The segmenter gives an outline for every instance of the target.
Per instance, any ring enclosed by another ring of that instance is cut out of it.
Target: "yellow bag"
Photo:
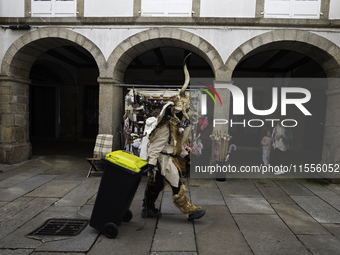
[[[149,162],[136,156],[124,150],[118,150],[113,152],[109,153],[105,156],[105,159],[117,165],[134,172],[139,173],[142,167],[146,166]]]

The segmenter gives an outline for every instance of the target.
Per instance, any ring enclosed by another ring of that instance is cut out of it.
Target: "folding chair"
[[[104,172],[100,169],[98,169],[98,166],[100,166],[100,159],[107,154],[111,152],[112,152],[113,136],[114,135],[104,134],[98,134],[96,138],[96,141],[92,158],[86,158],[86,159],[89,163],[91,166],[88,173],[87,178],[92,174],[97,173],[101,173]]]

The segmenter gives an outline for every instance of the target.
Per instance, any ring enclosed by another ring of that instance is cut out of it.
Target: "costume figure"
[[[273,141],[274,152],[275,152],[277,158],[278,164],[278,165],[282,165],[285,164],[285,158],[286,160],[285,153],[285,152],[288,148],[289,150],[289,144],[285,144],[283,141],[283,139],[285,135],[285,129],[282,125],[280,121],[279,121],[273,130],[272,136],[274,140]],[[282,171],[278,171],[273,174],[277,175],[283,174],[286,172]]]
[[[184,62],[185,82],[180,92],[180,94],[164,105],[158,118],[156,124],[149,137],[148,154],[148,166],[147,171],[149,175],[149,180],[145,192],[145,197],[143,203],[142,217],[161,217],[161,212],[155,208],[155,202],[159,194],[163,190],[166,180],[170,185],[173,192],[173,202],[189,220],[198,219],[205,215],[205,210],[195,206],[189,202],[189,198],[185,194],[185,183],[182,183],[180,176],[181,170],[177,156],[180,156],[190,162],[190,158],[183,145],[187,142],[190,132],[190,127],[183,127],[182,122],[190,122],[190,97],[184,93],[189,83],[189,74],[185,62],[186,58]]]
[[[129,117],[128,118],[129,114],[127,110],[127,113],[126,111],[123,117],[124,125],[124,141],[123,148],[126,149],[127,149],[128,144],[127,143],[129,137],[132,132],[132,123]]]
[[[262,147],[262,158],[264,165],[268,165],[269,163],[271,148],[273,140],[273,137],[271,137],[271,133],[268,129],[266,137],[265,135],[261,141]]]
[[[145,122],[145,128],[144,132],[145,136],[143,137],[141,145],[141,149],[140,158],[147,160],[148,157],[147,152],[147,146],[149,142],[149,135],[152,130],[154,127],[156,123],[157,119],[154,117],[149,117]]]

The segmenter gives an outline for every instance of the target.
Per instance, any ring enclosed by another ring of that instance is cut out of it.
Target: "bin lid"
[[[141,168],[148,164],[148,161],[147,161],[136,156],[124,150],[118,150],[113,152],[109,153],[105,156],[105,159],[111,162],[124,168],[132,171],[138,173],[140,172]]]

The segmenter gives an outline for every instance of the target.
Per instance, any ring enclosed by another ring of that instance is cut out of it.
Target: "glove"
[[[143,173],[147,173],[151,171],[154,171],[152,170],[156,167],[155,166],[151,164],[147,164],[147,165],[144,171],[143,172]]]

